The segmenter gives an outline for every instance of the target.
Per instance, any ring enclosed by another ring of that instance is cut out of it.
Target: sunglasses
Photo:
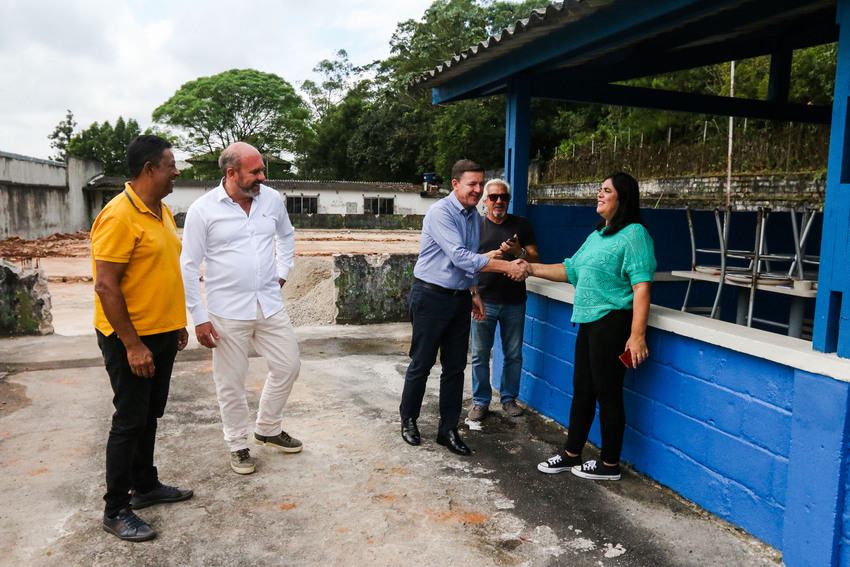
[[[496,202],[501,199],[505,203],[509,202],[511,198],[509,194],[488,194],[488,199],[492,202]]]

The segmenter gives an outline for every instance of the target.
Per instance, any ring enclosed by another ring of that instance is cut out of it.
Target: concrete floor
[[[596,483],[567,474],[543,475],[535,466],[562,445],[566,433],[561,426],[533,412],[511,419],[495,407],[477,431],[461,423],[461,433],[475,454],[459,458],[433,442],[437,420],[437,367],[432,375],[420,423],[424,445],[411,448],[400,439],[397,408],[406,366],[410,325],[298,327],[303,366],[286,411],[283,428],[304,442],[304,452],[289,456],[256,446],[251,453],[259,459],[256,474],[241,477],[230,471],[211,376],[210,352],[193,342],[177,358],[168,408],[158,430],[157,461],[162,482],[195,489],[191,501],[143,509],[138,513],[158,530],[159,538],[145,543],[125,543],[101,530],[104,448],[112,411],[110,386],[89,326],[91,287],[75,283],[77,292],[62,287],[56,327],[68,334],[0,339],[0,565],[100,566],[399,565],[442,566],[745,566],[780,564],[780,553],[643,477],[627,470],[621,482]],[[262,358],[251,358],[248,403],[255,410],[266,369]]]

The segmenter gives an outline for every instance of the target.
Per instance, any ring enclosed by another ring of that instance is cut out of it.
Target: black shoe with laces
[[[571,472],[575,475],[584,478],[594,480],[609,480],[611,481],[620,480],[621,474],[619,464],[612,466],[606,465],[603,461],[589,460],[579,466],[572,467]]]
[[[137,510],[145,508],[156,504],[178,502],[186,500],[193,496],[193,491],[190,489],[183,489],[171,486],[161,484],[158,488],[143,494],[134,492],[131,499],[131,508]]]
[[[546,461],[542,462],[537,465],[538,470],[548,474],[552,474],[564,472],[570,469],[574,466],[578,466],[582,463],[580,455],[574,456],[568,456],[565,452],[561,452],[550,458]]]
[[[147,541],[155,538],[157,534],[150,525],[140,518],[129,508],[124,508],[117,515],[111,518],[104,514],[103,521],[103,529],[123,540],[137,542]]]

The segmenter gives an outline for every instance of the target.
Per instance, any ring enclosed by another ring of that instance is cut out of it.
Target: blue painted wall
[[[850,521],[847,472],[850,390],[847,383],[801,371],[779,364],[652,328],[647,333],[652,358],[639,369],[627,371],[625,394],[627,421],[623,459],[639,471],[678,492],[690,500],[783,551],[785,564],[791,567],[810,565],[850,565]],[[577,328],[569,322],[572,305],[529,293],[523,353],[524,360],[520,399],[534,409],[567,427],[572,396],[573,353]],[[493,357],[495,389],[501,372],[501,353],[497,339]],[[590,441],[598,446],[601,440],[597,419],[591,431]]]

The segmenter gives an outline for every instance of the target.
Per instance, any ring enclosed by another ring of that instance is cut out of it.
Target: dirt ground
[[[419,251],[420,232],[411,230],[383,231],[351,230],[304,230],[296,229],[296,254],[300,256],[331,256],[336,253],[373,254],[378,253],[415,253]],[[80,231],[74,234],[57,233],[42,239],[26,240],[14,235],[0,241],[0,257],[18,263],[29,258],[34,262],[39,258],[58,257],[88,257],[90,253],[89,231]]]
[[[419,231],[400,230],[396,231],[336,230],[296,230],[296,251],[295,266],[283,291],[283,297],[294,326],[334,324],[335,314],[335,288],[333,278],[333,254],[394,254],[419,253]],[[69,286],[92,285],[89,231],[81,231],[74,234],[57,233],[43,239],[25,240],[15,236],[0,240],[0,257],[22,267],[43,267],[48,279],[51,296],[60,297],[75,293]]]

